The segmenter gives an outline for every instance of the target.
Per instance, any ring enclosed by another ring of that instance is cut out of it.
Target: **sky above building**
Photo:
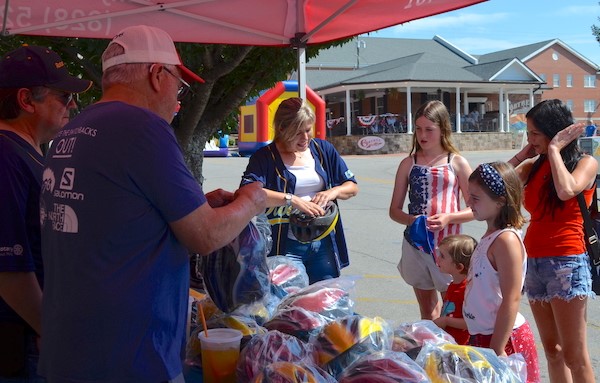
[[[600,27],[600,5],[598,0],[571,0],[567,1],[551,0],[492,0],[458,10],[414,21],[368,34],[373,37],[417,38],[430,39],[437,35],[470,54],[483,54],[553,39],[559,39],[583,56],[600,66],[600,44],[590,30],[593,24]]]

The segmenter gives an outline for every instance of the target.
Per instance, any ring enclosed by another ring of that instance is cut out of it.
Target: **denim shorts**
[[[575,298],[595,297],[595,293],[592,291],[591,272],[588,255],[585,253],[576,255],[535,258],[528,258],[527,265],[527,272],[525,280],[525,291],[530,301],[548,301],[554,298],[558,298],[569,301]]]

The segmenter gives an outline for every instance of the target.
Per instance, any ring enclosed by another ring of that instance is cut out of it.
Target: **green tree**
[[[596,26],[597,25],[592,25],[591,30],[592,30],[592,34],[596,37],[596,39],[600,44],[600,27]],[[600,21],[600,17],[598,17],[599,22]],[[600,5],[600,1],[598,4]]]
[[[237,126],[238,108],[249,98],[258,95],[260,91],[271,87],[278,81],[285,80],[296,67],[297,62],[296,51],[288,47],[261,47],[229,45],[178,43],[177,47],[186,66],[198,73],[207,82],[192,85],[192,92],[182,103],[182,108],[173,123],[174,130],[187,162],[195,177],[202,182],[203,149],[206,141],[212,137],[220,130],[226,133]],[[97,101],[101,94],[101,55],[108,40],[26,36],[10,36],[0,38],[0,52],[4,53],[24,43],[47,46],[59,53],[73,74],[78,74],[93,81],[95,88],[79,96],[82,107]],[[307,59],[315,56],[320,49],[345,43],[347,39],[327,44],[311,46],[307,50]]]

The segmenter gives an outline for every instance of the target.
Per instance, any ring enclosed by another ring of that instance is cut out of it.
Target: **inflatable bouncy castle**
[[[238,133],[238,146],[239,154],[243,156],[248,156],[252,154],[260,148],[269,144],[274,139],[273,121],[274,115],[280,103],[287,98],[298,97],[298,85],[296,81],[283,81],[278,83],[272,88],[268,90],[253,102],[240,108],[240,127]],[[315,113],[316,119],[313,136],[317,138],[325,139],[326,132],[325,125],[325,102],[313,91],[307,87],[306,92],[307,101],[313,109]]]

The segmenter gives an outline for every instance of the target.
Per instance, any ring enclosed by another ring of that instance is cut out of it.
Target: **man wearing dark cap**
[[[71,76],[60,57],[48,48],[36,46],[23,46],[4,55],[0,63],[0,316],[0,379],[11,377],[11,382],[23,381],[32,382],[37,378],[37,351],[36,338],[41,335],[41,308],[43,277],[40,236],[39,198],[44,160],[41,145],[49,142],[68,121],[70,110],[76,107],[72,94],[83,92],[91,87],[92,82]]]
[[[41,200],[43,251],[46,274],[42,315],[44,332],[40,361],[40,373],[51,382],[145,383],[182,382],[182,359],[185,341],[190,272],[189,252],[208,254],[231,242],[246,226],[254,215],[264,212],[266,196],[259,183],[250,184],[239,189],[233,194],[218,190],[205,195],[186,165],[170,124],[179,101],[184,97],[190,83],[204,81],[183,65],[169,35],[161,29],[142,25],[125,28],[111,41],[103,54],[103,97],[97,104],[88,107],[66,126],[55,140],[47,156]]]

